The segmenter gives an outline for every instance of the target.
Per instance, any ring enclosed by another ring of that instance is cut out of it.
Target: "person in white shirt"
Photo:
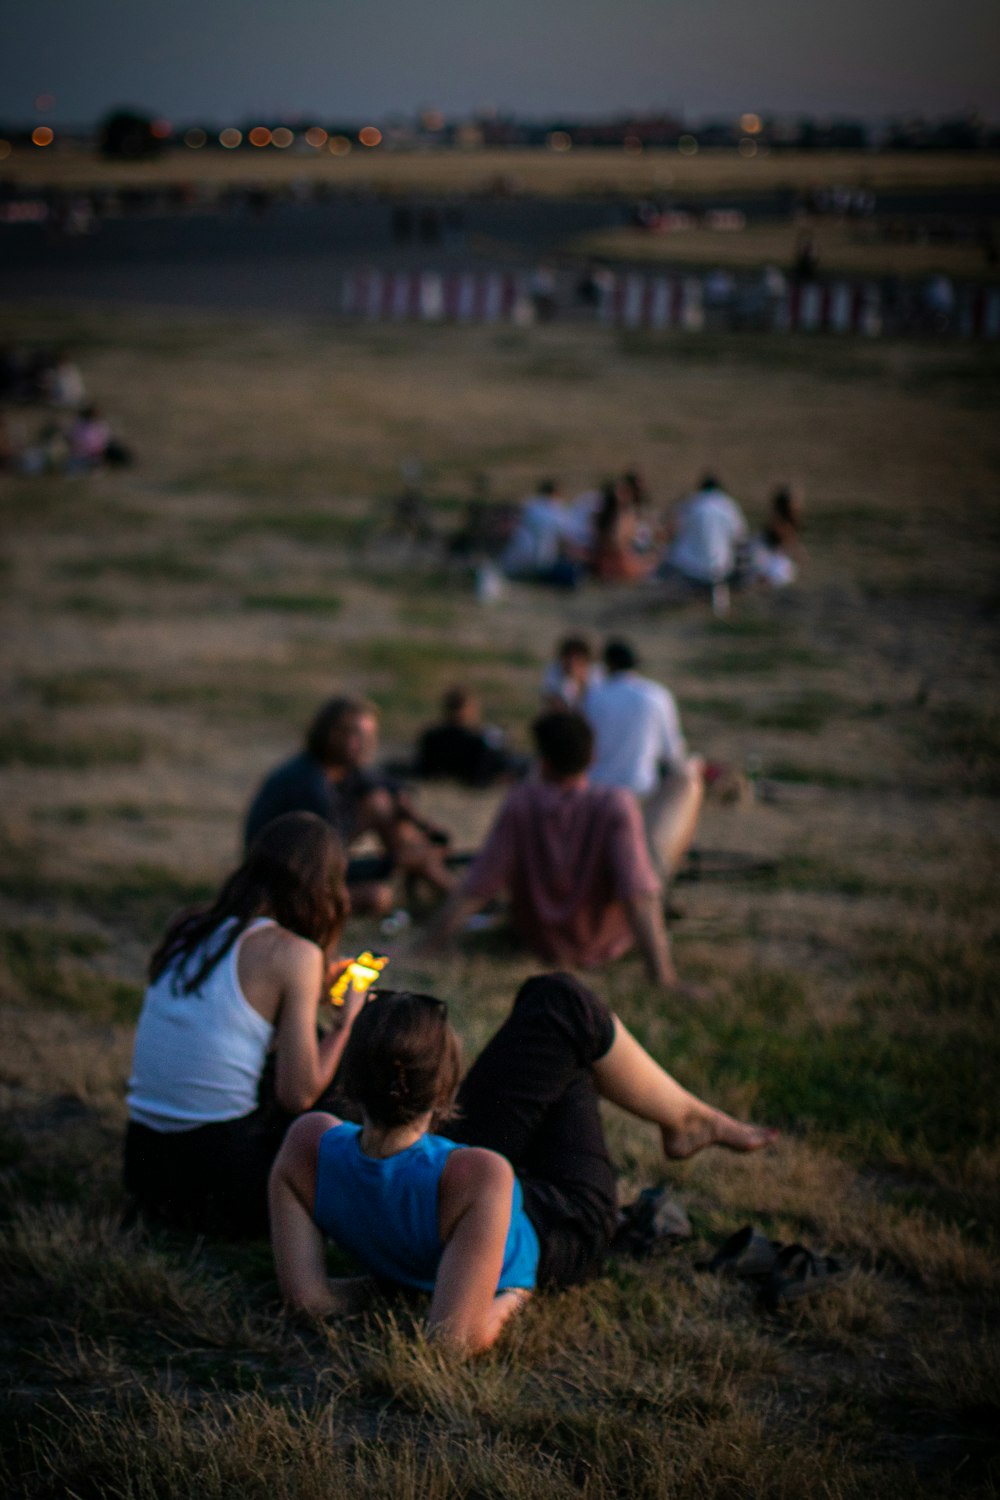
[[[577,583],[583,559],[579,541],[579,525],[555,481],[547,480],[540,485],[538,493],[524,502],[514,531],[501,558],[503,570],[509,577],[570,587]]]
[[[713,602],[721,613],[728,607],[728,585],[736,579],[741,551],[748,541],[749,529],[745,515],[735,500],[723,491],[719,482],[712,474],[704,477],[698,490],[681,501],[676,507],[672,522],[673,535],[664,560],[663,569],[668,573],[677,573],[694,584],[704,586],[713,591]]]
[[[638,673],[639,659],[632,645],[622,640],[609,640],[603,653],[607,677],[589,688],[581,706],[595,733],[595,753],[590,775],[592,783],[624,787],[634,792],[640,802],[649,850],[659,874],[666,881],[674,875],[693,838],[704,795],[704,760],[688,753],[674,697],[666,688]]]

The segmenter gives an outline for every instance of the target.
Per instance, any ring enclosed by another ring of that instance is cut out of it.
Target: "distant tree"
[[[118,160],[127,159],[135,160],[152,158],[162,151],[162,142],[153,132],[153,122],[151,118],[137,111],[122,109],[111,113],[101,124],[98,137],[101,152],[105,157]]]

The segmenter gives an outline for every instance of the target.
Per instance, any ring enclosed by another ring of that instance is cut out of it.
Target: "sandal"
[[[743,1279],[762,1278],[772,1274],[783,1248],[780,1242],[771,1240],[751,1225],[746,1225],[728,1238],[708,1262],[703,1263],[699,1269]]]
[[[771,1311],[777,1311],[781,1306],[811,1295],[827,1286],[833,1280],[841,1278],[846,1274],[846,1268],[832,1256],[816,1254],[798,1243],[783,1248],[777,1258],[772,1270],[760,1293],[761,1304]]]
[[[643,1189],[635,1201],[621,1210],[618,1226],[612,1240],[612,1249],[640,1258],[645,1258],[662,1252],[674,1244],[691,1238],[693,1233],[686,1211],[665,1185]]]

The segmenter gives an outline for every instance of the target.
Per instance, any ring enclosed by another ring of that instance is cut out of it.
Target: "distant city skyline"
[[[178,122],[245,120],[252,116],[361,119],[413,114],[427,106],[459,118],[491,107],[532,119],[564,114],[580,118],[671,111],[693,120],[741,113],[835,115],[875,120],[901,114],[948,115],[974,109],[989,120],[1000,119],[1000,9],[995,0],[911,0],[904,10],[888,0],[850,0],[807,6],[792,0],[616,0],[510,0],[502,10],[486,0],[435,0],[433,6],[398,0],[289,0],[263,11],[236,0],[166,0],[154,9],[126,0],[90,0],[86,6],[67,6],[64,0],[36,0],[7,14],[0,64],[0,117],[8,122],[39,119],[38,96],[50,96],[45,119],[87,125],[115,106],[136,105]]]

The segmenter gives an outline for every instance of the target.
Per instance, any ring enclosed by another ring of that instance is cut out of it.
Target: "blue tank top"
[[[451,1152],[462,1147],[446,1138],[427,1134],[403,1151],[383,1159],[369,1158],[360,1149],[360,1126],[344,1122],[322,1135],[318,1153],[314,1218],[325,1234],[376,1274],[425,1291],[433,1289],[443,1249],[438,1230],[438,1190],[441,1174]],[[539,1254],[538,1236],[524,1210],[522,1187],[515,1177],[511,1217],[498,1289],[535,1287]]]

